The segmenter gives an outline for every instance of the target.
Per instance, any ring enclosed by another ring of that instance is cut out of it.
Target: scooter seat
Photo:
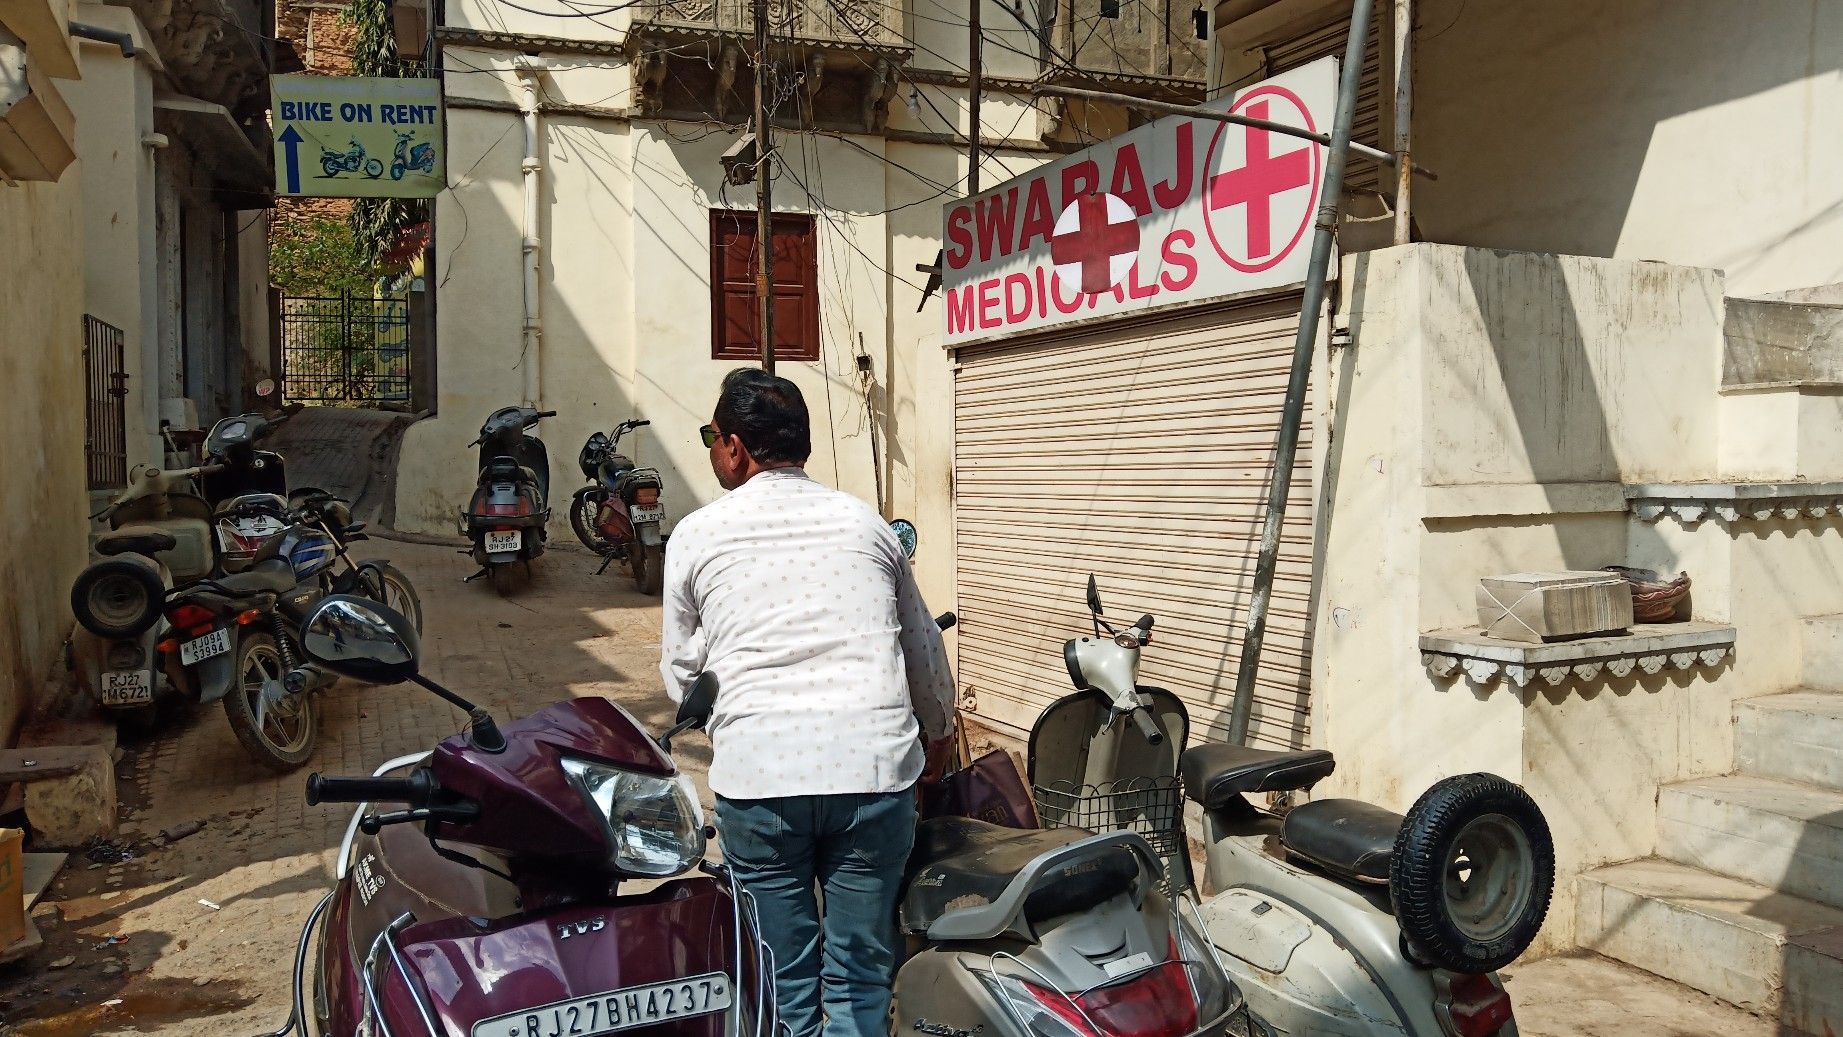
[[[965,817],[938,817],[918,825],[901,911],[902,926],[909,933],[921,933],[949,911],[996,901],[1022,869],[1042,854],[1090,837],[1092,833],[1076,828],[1025,830],[1008,828]],[[1117,846],[1096,847],[1093,859],[1073,860],[1044,874],[1024,902],[1024,917],[1033,921],[1084,911],[1130,889],[1141,871],[1133,854]]]
[[[1242,793],[1307,790],[1335,770],[1335,759],[1328,750],[1281,752],[1248,748],[1221,743],[1211,743],[1188,749],[1181,757],[1180,770],[1187,795],[1206,809],[1215,810],[1226,808]]]
[[[155,530],[138,530],[126,529],[104,534],[97,541],[95,549],[98,554],[108,557],[131,553],[151,556],[159,552],[171,550],[177,545],[177,540],[170,534]]]
[[[1319,867],[1339,878],[1368,885],[1388,885],[1394,845],[1404,816],[1373,805],[1350,799],[1329,799],[1303,804],[1288,813],[1281,826],[1280,841],[1289,853]]]
[[[211,582],[237,597],[252,597],[263,593],[277,594],[290,590],[299,582],[291,565],[285,559],[273,558],[260,562],[247,571],[217,578]]]

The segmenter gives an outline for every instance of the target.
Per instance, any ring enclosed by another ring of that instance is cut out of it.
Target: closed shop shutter
[[[1347,10],[1326,24],[1290,38],[1255,45],[1264,49],[1269,75],[1278,74],[1328,56],[1343,58],[1349,33],[1350,16]],[[1388,14],[1388,5],[1381,4],[1372,18],[1353,123],[1353,140],[1385,150],[1391,150],[1382,140],[1381,103],[1381,27]],[[1379,191],[1382,167],[1367,159],[1353,157],[1347,164],[1345,187],[1352,191]],[[1320,128],[1329,134],[1329,125]],[[1388,194],[1393,197],[1392,182]]]
[[[1047,703],[1071,691],[1062,659],[1063,641],[1091,632],[1083,600],[1087,576],[1094,573],[1110,617],[1124,624],[1147,612],[1158,616],[1153,643],[1145,652],[1141,681],[1177,692],[1190,706],[1194,740],[1225,733],[1300,303],[1295,296],[961,352],[955,379],[956,572],[958,585],[958,678],[979,720],[1022,735]],[[1274,748],[1301,746],[1307,737],[1312,536],[1311,411],[1308,403],[1291,493],[1250,732],[1253,744]]]

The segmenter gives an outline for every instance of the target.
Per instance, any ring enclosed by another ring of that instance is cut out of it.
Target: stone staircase
[[[1577,930],[1582,945],[1778,1020],[1785,1027],[1812,1035],[1843,1033],[1843,615],[1805,621],[1804,689],[1739,701],[1734,707],[1736,773],[1666,785],[1659,793],[1658,857],[1600,868],[1581,877]]]

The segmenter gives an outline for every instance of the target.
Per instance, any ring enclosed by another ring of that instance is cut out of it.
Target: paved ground
[[[128,743],[119,767],[125,808],[121,837],[139,856],[120,866],[96,866],[75,856],[39,912],[48,947],[25,963],[0,970],[0,1014],[24,1036],[129,1033],[242,1036],[273,1028],[286,1014],[288,967],[301,921],[330,880],[332,858],[349,812],[304,805],[301,785],[308,770],[362,774],[389,757],[426,749],[463,726],[458,712],[413,686],[367,689],[344,681],[325,696],[319,755],[298,774],[277,778],[255,767],[238,747],[219,708],[201,709],[173,730],[140,744]],[[509,718],[570,696],[608,695],[657,729],[668,725],[670,706],[659,689],[657,600],[636,595],[629,580],[591,575],[599,561],[585,553],[558,549],[538,561],[536,579],[524,594],[502,601],[484,583],[459,584],[474,566],[451,548],[375,541],[367,546],[407,572],[420,590],[426,613],[424,643],[427,673]],[[679,743],[679,761],[702,780],[709,744],[695,735]],[[152,845],[156,835],[201,820],[205,828],[164,847]],[[61,969],[47,967],[67,957],[76,959]]]
[[[47,1037],[126,1033],[242,1037],[277,1027],[287,1013],[289,967],[301,922],[331,880],[332,859],[350,813],[334,807],[306,808],[301,785],[308,770],[363,774],[385,759],[425,749],[462,726],[459,712],[415,687],[365,689],[345,681],[325,695],[319,756],[296,774],[278,778],[255,767],[238,747],[218,707],[201,710],[151,739],[126,744],[118,767],[125,814],[119,840],[135,857],[117,865],[74,858],[35,915],[47,939],[46,950],[0,972],[0,1032]],[[620,701],[656,731],[668,725],[671,711],[656,675],[658,624],[657,602],[635,595],[627,578],[592,575],[599,560],[565,547],[538,561],[536,581],[516,598],[501,600],[484,584],[461,585],[474,566],[450,547],[375,541],[362,553],[390,558],[415,581],[425,606],[425,671],[508,719],[568,696],[605,695]],[[1672,983],[1592,957],[1549,959],[1507,972],[1523,1037],[1775,1037],[1782,1032],[1773,1024]],[[360,518],[388,521],[395,442],[404,416],[379,412],[306,410],[284,427],[273,443],[288,459],[292,485],[316,485],[357,499]],[[679,742],[677,757],[703,791],[709,743],[692,735]]]

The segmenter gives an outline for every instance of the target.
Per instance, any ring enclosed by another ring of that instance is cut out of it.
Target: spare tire
[[[118,556],[97,562],[84,569],[72,583],[71,604],[76,620],[87,630],[103,638],[135,638],[153,626],[160,617],[165,588],[157,567],[147,559],[134,556]]]
[[[1489,973],[1510,964],[1535,939],[1549,908],[1554,876],[1554,851],[1550,829],[1534,800],[1520,786],[1490,773],[1473,773],[1441,780],[1423,794],[1406,816],[1394,843],[1390,872],[1390,898],[1410,955],[1422,963],[1464,974]]]

